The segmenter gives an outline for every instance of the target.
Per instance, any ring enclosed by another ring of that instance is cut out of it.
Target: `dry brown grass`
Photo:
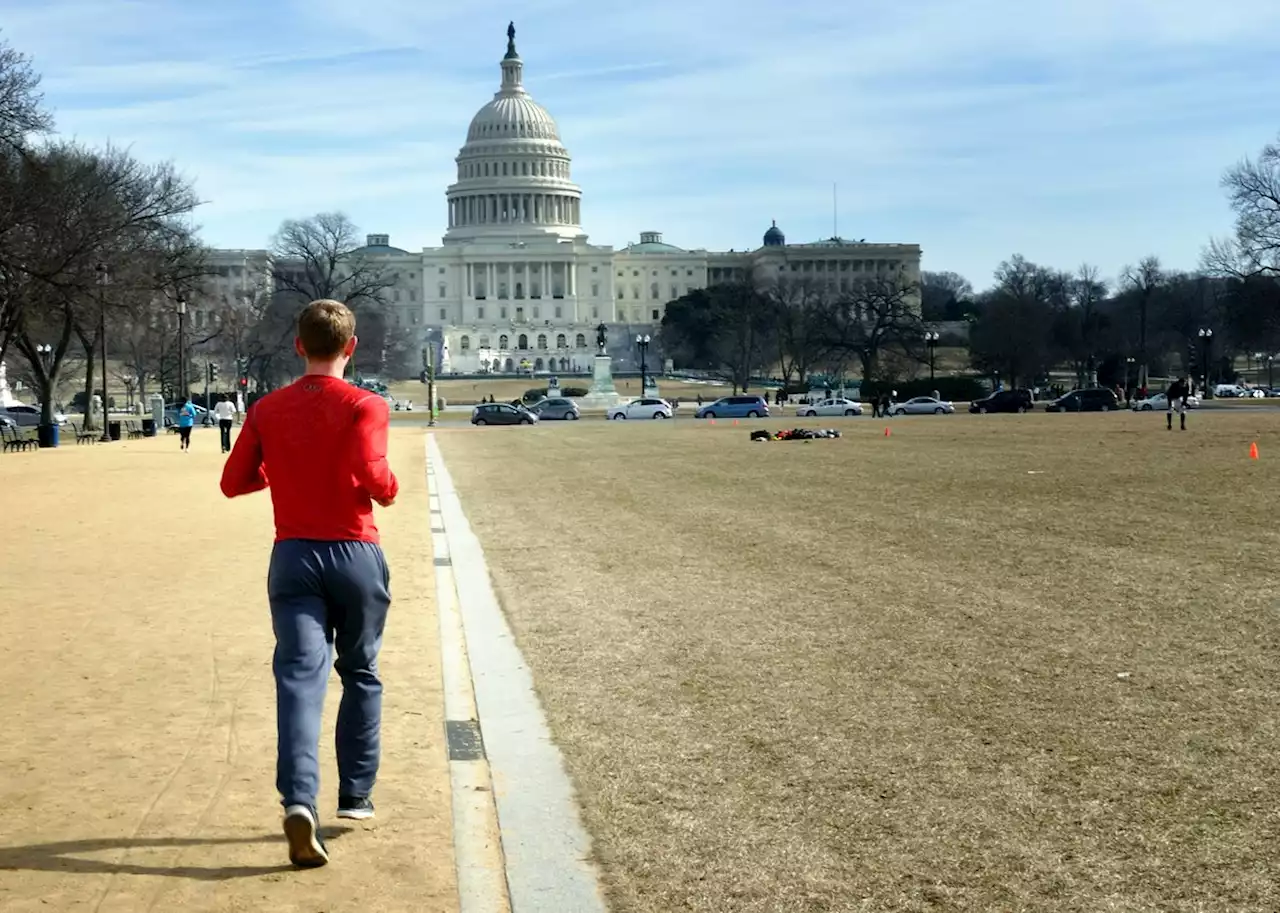
[[[415,913],[457,910],[448,777],[442,738],[439,652],[432,566],[422,555],[429,525],[421,431],[393,433],[392,460],[404,486],[398,504],[379,515],[395,596],[384,649],[384,758],[377,793],[379,818],[331,840],[332,865],[306,874],[289,871],[274,783],[276,737],[271,624],[265,597],[265,573],[272,535],[270,502],[265,493],[227,503],[216,487],[222,463],[215,432],[199,430],[190,454],[180,454],[175,436],[0,457],[5,522],[0,530],[0,625],[6,644],[0,668],[0,717],[6,722],[0,755],[0,906],[7,913],[35,911],[305,911]],[[322,822],[332,827],[336,791],[331,736],[340,684],[332,679],[322,746]]]
[[[887,440],[881,422],[845,422],[846,438],[812,443],[750,444],[745,426],[683,422],[445,431],[438,435],[582,798],[616,913],[847,911],[1273,911],[1280,908],[1277,723],[1280,677],[1276,562],[1280,424],[1272,414],[1201,414],[1186,434],[1164,431],[1163,415],[950,417],[897,420]],[[1255,439],[1263,459],[1247,459]]]

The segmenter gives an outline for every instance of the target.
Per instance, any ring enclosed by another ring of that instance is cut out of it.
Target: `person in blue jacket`
[[[181,445],[181,450],[185,452],[189,451],[190,439],[196,416],[196,410],[189,397],[178,412],[178,426]]]

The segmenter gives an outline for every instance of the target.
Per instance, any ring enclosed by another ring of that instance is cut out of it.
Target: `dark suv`
[[[1047,412],[1073,412],[1096,411],[1108,412],[1119,409],[1119,402],[1114,391],[1106,388],[1091,388],[1074,390],[1057,399],[1050,402],[1045,407]]]
[[[1027,389],[1014,389],[997,391],[987,396],[972,402],[969,407],[969,412],[979,414],[1009,412],[1024,413],[1030,411],[1033,407],[1033,393]]]

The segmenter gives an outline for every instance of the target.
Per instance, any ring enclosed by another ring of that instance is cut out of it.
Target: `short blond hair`
[[[308,304],[299,316],[297,324],[297,335],[303,349],[308,357],[321,360],[331,360],[341,355],[348,343],[355,335],[355,315],[344,303],[330,299],[319,299]]]

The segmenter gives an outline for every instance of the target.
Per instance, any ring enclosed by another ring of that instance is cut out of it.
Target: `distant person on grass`
[[[191,434],[195,423],[196,413],[195,407],[189,396],[178,411],[177,421],[180,440],[180,449],[184,452],[189,451]]]
[[[291,385],[262,397],[249,409],[222,476],[221,489],[228,498],[270,488],[277,532],[268,571],[267,590],[276,642],[273,664],[277,693],[278,752],[277,787],[282,796],[290,861],[301,867],[323,866],[328,860],[316,808],[319,780],[318,744],[332,644],[343,689],[336,727],[339,818],[368,819],[375,813],[370,797],[379,765],[382,689],[376,666],[390,600],[388,567],[380,547],[371,504],[392,505],[399,485],[386,459],[390,409],[380,396],[347,383],[342,375],[357,346],[354,314],[344,305],[330,299],[310,303],[299,317],[295,349],[306,361],[305,375]]]
[[[1167,429],[1172,430],[1173,417],[1175,410],[1179,416],[1181,430],[1186,431],[1186,413],[1188,406],[1188,399],[1190,392],[1190,386],[1186,379],[1178,377],[1166,392],[1167,406],[1166,416],[1167,420]]]
[[[221,441],[221,452],[228,454],[231,450],[231,432],[237,410],[234,403],[230,402],[229,397],[223,394],[213,409],[218,421]]]

